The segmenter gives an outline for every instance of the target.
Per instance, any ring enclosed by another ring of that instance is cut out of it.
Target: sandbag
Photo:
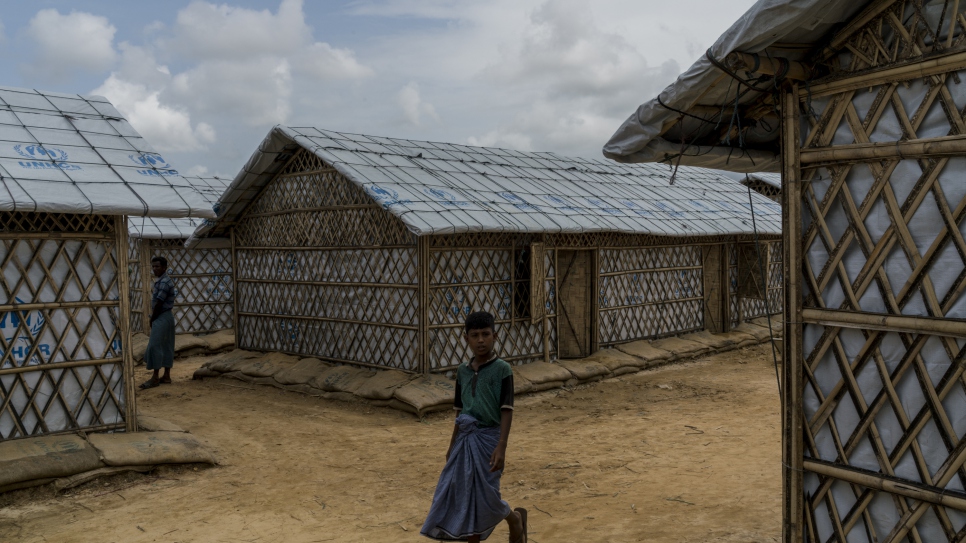
[[[644,368],[649,367],[664,362],[673,360],[676,356],[668,351],[656,347],[651,343],[644,340],[617,345],[616,349],[632,356],[640,360],[639,367]],[[603,364],[616,373],[617,369],[611,366],[609,361],[602,361]]]
[[[54,487],[61,492],[75,487],[99,478],[104,477],[133,472],[142,473],[146,473],[154,469],[157,466],[150,465],[146,466],[129,466],[107,467],[102,468],[73,475],[68,477],[56,479],[54,482]]]
[[[579,381],[587,381],[600,379],[609,374],[610,372],[606,367],[594,360],[588,358],[577,360],[563,360],[558,364],[567,370]],[[618,353],[626,357],[629,356],[622,353]]]
[[[323,392],[310,386],[307,384],[281,384],[276,382],[272,385],[278,388],[284,390],[296,392],[315,397],[322,397]]]
[[[245,360],[235,364],[232,370],[239,371],[253,378],[259,378],[270,377],[275,373],[284,369],[293,367],[298,361],[298,357],[282,353],[272,352],[259,357]]]
[[[583,360],[597,364],[601,366],[608,372],[613,372],[619,368],[627,366],[638,368],[644,364],[644,361],[621,351],[617,349],[609,348],[611,349],[601,349]],[[569,371],[570,366],[561,362]]]
[[[359,396],[368,400],[381,400],[388,401],[392,399],[395,389],[406,384],[416,377],[401,371],[389,369],[376,371],[374,375],[364,381],[361,386],[354,392]]]
[[[175,336],[175,345],[174,349],[177,357],[187,357],[192,356],[206,352],[207,348],[207,343],[203,338],[189,334],[179,334]]]
[[[752,335],[733,329],[731,331],[719,334],[715,334],[725,337],[734,343],[736,348],[746,347],[758,344],[760,342]]]
[[[143,431],[154,432],[160,431],[171,432],[186,432],[182,428],[177,425],[170,422],[147,415],[139,414],[137,417],[138,428]]]
[[[514,395],[524,394],[533,391],[533,386],[531,382],[520,374],[518,368],[521,366],[513,366]]]
[[[333,365],[315,358],[306,358],[300,360],[294,365],[280,370],[273,374],[274,379],[281,384],[288,385],[306,384],[319,375],[326,369]]]
[[[709,353],[712,349],[708,346],[698,342],[677,337],[671,337],[658,340],[652,342],[652,346],[669,352],[675,357],[673,359],[697,357]]]
[[[221,372],[215,371],[205,367],[202,367],[194,371],[192,378],[194,380],[200,380],[206,378],[220,377],[223,374]]]
[[[207,345],[207,352],[214,353],[230,349],[234,347],[235,341],[234,331],[230,329],[222,330],[202,337]]]
[[[455,381],[438,376],[419,377],[396,389],[392,398],[413,407],[417,415],[421,415],[431,408],[439,406],[452,406],[454,401],[455,387]]]
[[[421,417],[429,413],[435,412],[452,410],[452,405],[442,404],[427,407],[421,412],[419,412],[411,405],[394,398],[385,404],[387,407],[401,411],[407,412],[415,415]]]
[[[560,387],[574,376],[566,369],[557,364],[552,364],[544,362],[531,362],[517,367],[517,372],[533,384],[534,390],[545,390],[539,386],[547,383],[560,383]]]
[[[206,448],[191,434],[178,432],[141,432],[137,433],[92,434],[88,438],[93,447],[97,449],[103,463],[109,466],[128,466],[187,463],[199,463],[216,464],[215,459],[211,452]]]
[[[566,381],[548,381],[541,383],[533,383],[531,392],[539,392],[549,390],[562,388],[566,385]],[[572,379],[568,379],[569,382]]]
[[[234,371],[235,364],[254,358],[260,357],[264,354],[262,353],[237,349],[227,353],[217,356],[206,362],[202,367],[218,372],[223,373]]]
[[[755,338],[756,341],[760,342],[767,341],[770,337],[770,333],[767,327],[763,327],[758,325],[746,322],[741,324],[733,329],[733,331],[749,335]]]
[[[309,385],[320,390],[331,393],[342,392],[351,394],[355,394],[362,385],[377,372],[352,366],[344,365],[342,366],[335,366],[327,368],[315,377],[309,381]]]
[[[692,333],[681,336],[681,339],[698,342],[709,347],[714,351],[721,351],[734,349],[737,344],[723,334],[712,334],[706,330]]]
[[[776,338],[783,336],[783,316],[780,314],[771,316],[771,328]],[[768,329],[769,323],[768,317],[761,317],[748,321],[751,323]]]
[[[132,356],[135,361],[143,361],[149,340],[149,336],[142,333],[137,333],[132,335],[131,345],[132,347]]]
[[[227,378],[235,379],[247,383],[252,384],[255,378],[248,375],[240,371],[232,371],[225,373],[221,374],[220,377]]]
[[[76,435],[59,435],[19,439],[0,442],[0,488],[40,479],[48,479],[67,476],[104,467],[97,450],[82,438]]]

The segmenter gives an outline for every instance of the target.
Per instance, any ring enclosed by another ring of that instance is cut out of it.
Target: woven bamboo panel
[[[415,238],[396,218],[371,202],[364,192],[309,153],[299,152],[256,199],[236,228],[236,292],[239,315],[238,345],[243,348],[287,352],[347,363],[418,371],[418,263]]]
[[[599,340],[601,347],[646,338],[666,336],[703,328],[704,295],[702,277],[702,251],[700,245],[656,248],[606,249],[600,250],[599,307],[600,314]]]
[[[498,350],[503,358],[515,364],[544,359],[544,321],[533,323],[520,305],[514,303],[513,283],[515,270],[514,263],[515,247],[524,247],[534,240],[533,236],[518,235],[514,236],[495,235],[487,236],[464,236],[457,247],[469,247],[474,241],[507,243],[504,247],[484,246],[474,249],[456,249],[434,248],[430,252],[429,356],[430,372],[444,372],[455,368],[469,356],[463,335],[462,324],[469,313],[481,310],[491,312],[497,319]],[[555,295],[553,251],[546,251],[544,255],[545,273],[545,309],[555,331]],[[557,345],[554,332],[549,341],[551,346]]]
[[[828,59],[826,63],[835,74],[844,74],[865,70],[871,68],[887,66],[904,61],[913,60],[949,49],[957,49],[966,42],[963,31],[966,27],[966,21],[961,17],[966,8],[957,2],[958,10],[954,13],[952,2],[928,2],[921,0],[897,1],[851,37],[844,45],[844,52]],[[952,40],[947,39],[951,30],[954,36]]]
[[[84,233],[89,232],[110,233],[114,232],[114,225],[110,216],[48,213],[20,212],[0,212],[0,231],[9,232],[38,233]]]
[[[819,462],[828,467],[806,470],[803,487],[805,536],[814,541],[900,541],[957,542],[966,538],[966,512],[928,498],[929,494],[962,498],[966,480],[966,401],[963,340],[933,335],[925,329],[846,327],[808,321],[804,325],[790,328],[790,342],[802,342],[804,464]],[[802,186],[792,196],[802,215],[801,264],[805,310],[823,310],[825,315],[856,315],[871,321],[887,316],[907,315],[957,321],[966,317],[966,243],[962,234],[966,205],[962,157],[905,157],[897,156],[870,162],[842,162],[819,167],[799,167]],[[887,142],[966,133],[962,110],[964,93],[960,83],[966,72],[888,83],[811,102],[804,148],[818,148],[874,141]],[[903,23],[881,22],[882,29],[892,26],[892,43],[875,26],[856,39],[850,68],[859,69],[872,63],[886,63],[922,53],[930,31],[919,21],[919,8],[914,2],[899,2],[887,15],[901,14]],[[848,476],[857,469],[873,481],[890,480],[888,491],[850,482]],[[871,49],[859,49],[863,39],[884,49],[876,60]],[[901,37],[900,25],[914,36],[911,42]],[[903,493],[910,488],[922,489],[915,497]],[[818,469],[839,470],[820,475]]]
[[[121,347],[119,288],[114,218],[90,216],[77,219],[58,215],[0,213],[0,223],[6,226],[0,237],[0,365],[0,440],[81,429],[125,428],[123,361]],[[36,234],[47,228],[78,235],[67,238],[21,237],[23,233],[5,229],[22,228]]]
[[[150,240],[146,261],[155,256],[167,258],[170,275],[176,286],[176,299],[173,311],[176,323],[176,333],[205,333],[231,328],[233,324],[233,295],[231,250],[227,248],[189,250],[184,248],[182,240]],[[139,307],[132,302],[132,308]]]
[[[145,282],[144,271],[141,262],[141,252],[142,242],[139,238],[129,237],[128,240],[129,245],[128,258],[128,271],[130,290],[130,329],[134,332],[144,331],[146,329],[144,312],[145,296]]]

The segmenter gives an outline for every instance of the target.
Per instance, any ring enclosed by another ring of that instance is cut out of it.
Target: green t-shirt
[[[454,408],[477,419],[479,427],[500,426],[502,409],[513,409],[513,375],[511,366],[505,361],[499,358],[495,358],[473,371],[470,361],[460,365],[457,370]]]

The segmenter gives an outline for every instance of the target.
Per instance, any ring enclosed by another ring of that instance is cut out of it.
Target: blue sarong
[[[163,368],[169,368],[173,367],[175,339],[175,322],[171,311],[165,311],[152,323],[149,341],[144,356],[147,370],[155,370]]]
[[[511,512],[509,505],[501,499],[500,484],[502,470],[491,473],[489,463],[492,454],[499,442],[500,427],[479,428],[476,420],[470,415],[460,414],[455,421],[459,429],[451,454],[442,471],[435,491],[432,505],[421,531],[422,535],[439,540],[465,540],[477,534],[483,539],[487,538],[498,524],[504,520]]]

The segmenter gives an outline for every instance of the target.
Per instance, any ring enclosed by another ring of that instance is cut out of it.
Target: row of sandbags
[[[192,435],[169,423],[146,416],[139,418],[140,433],[115,433],[69,434],[26,438],[0,442],[0,493],[52,483],[59,490],[65,490],[100,477],[131,471],[146,472],[161,464],[217,463],[212,453]]]
[[[388,406],[419,415],[452,407],[455,387],[453,380],[442,376],[419,376],[396,370],[376,370],[346,365],[337,365],[314,358],[305,358],[279,353],[264,353],[236,350],[213,358],[195,372],[194,378],[226,377],[327,398],[349,401],[364,401],[377,406]],[[554,389],[634,372],[675,361],[762,343],[771,337],[766,319],[760,318],[740,325],[728,333],[714,334],[705,331],[651,341],[644,340],[620,345],[613,349],[604,349],[585,359],[557,361],[553,363],[537,362],[514,366],[514,382],[516,394]],[[780,317],[772,316],[772,331],[778,338],[782,333]]]
[[[198,355],[220,353],[234,348],[235,340],[234,332],[231,328],[205,335],[181,334],[175,335],[175,358],[185,358]],[[132,336],[132,349],[134,360],[139,363],[143,362],[145,351],[150,337],[142,333],[137,333]]]

